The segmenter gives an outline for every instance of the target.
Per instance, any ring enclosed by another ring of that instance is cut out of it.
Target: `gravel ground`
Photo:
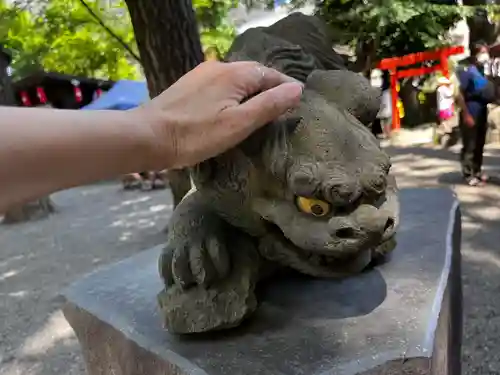
[[[0,375],[83,375],[85,371],[77,340],[61,313],[58,292],[80,276],[93,270],[98,266],[117,261],[164,241],[166,235],[162,232],[172,208],[170,194],[164,191],[154,192],[122,192],[118,183],[104,183],[63,191],[52,196],[60,211],[45,220],[17,225],[0,227]],[[463,217],[463,270],[465,309],[464,349],[463,353],[464,375],[500,374],[500,260],[500,186],[492,185],[482,188],[472,188],[461,185],[458,170],[456,150],[444,151],[428,147],[401,148],[389,147],[388,151],[393,157],[394,171],[401,187],[432,186],[443,184],[454,189],[462,203]],[[486,165],[494,174],[500,167],[500,148],[489,147],[486,153]]]
[[[57,297],[61,289],[82,275],[94,270],[98,266],[114,262],[161,243],[165,240],[164,228],[172,208],[169,191],[139,192],[124,192],[119,184],[108,182],[64,191],[51,196],[59,211],[48,219],[10,226],[0,225],[0,375],[85,375],[84,366],[77,340],[59,309],[62,301]]]

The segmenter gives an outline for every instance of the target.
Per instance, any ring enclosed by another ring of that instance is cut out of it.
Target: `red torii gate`
[[[455,46],[453,47],[448,47],[432,51],[421,52],[410,54],[400,57],[387,58],[380,61],[376,66],[378,69],[390,71],[392,108],[392,130],[400,130],[400,120],[399,113],[397,109],[397,98],[398,100],[397,83],[398,79],[415,76],[429,74],[436,71],[442,71],[443,75],[449,78],[448,56],[464,53],[464,46]],[[439,60],[439,63],[430,67],[412,68],[398,71],[398,68],[419,63],[428,60]]]

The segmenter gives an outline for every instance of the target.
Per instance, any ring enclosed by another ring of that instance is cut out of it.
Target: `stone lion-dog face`
[[[264,142],[258,163],[264,168],[255,168],[249,186],[253,190],[247,194],[252,212],[269,224],[268,229],[275,232],[275,240],[281,241],[283,245],[304,256],[303,260],[325,265],[333,261],[362,258],[355,269],[366,267],[373,257],[373,251],[393,238],[398,221],[398,209],[396,188],[392,177],[388,176],[391,165],[390,160],[369,130],[358,118],[371,118],[366,112],[375,106],[366,102],[350,105],[349,95],[356,96],[358,101],[364,90],[371,90],[365,84],[365,79],[347,71],[320,71],[312,73],[306,84],[302,102],[299,107],[268,127],[273,130],[260,135],[260,140]],[[345,76],[350,76],[351,86],[340,89],[345,83]],[[251,139],[252,144],[258,139]]]

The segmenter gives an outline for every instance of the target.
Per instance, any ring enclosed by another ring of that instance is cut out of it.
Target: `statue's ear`
[[[363,124],[368,125],[375,119],[380,107],[380,101],[381,93],[379,89],[372,87],[367,79],[359,74],[346,70],[315,70],[308,77],[306,83],[306,88],[310,89],[322,95],[328,101],[336,104],[339,108],[347,110]]]

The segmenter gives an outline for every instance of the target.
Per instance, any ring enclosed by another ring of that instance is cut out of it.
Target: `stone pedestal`
[[[447,189],[414,189],[402,191],[402,224],[398,236],[398,245],[390,261],[358,276],[341,281],[312,279],[300,276],[292,276],[272,281],[263,287],[260,296],[261,303],[254,317],[238,328],[228,331],[197,336],[176,337],[163,330],[155,296],[163,288],[157,272],[157,259],[161,248],[155,248],[98,271],[78,281],[64,292],[66,300],[64,313],[77,335],[82,347],[90,375],[350,375],[358,374],[369,375],[461,375],[460,363],[462,316],[462,296],[460,270],[460,212],[453,194]]]

